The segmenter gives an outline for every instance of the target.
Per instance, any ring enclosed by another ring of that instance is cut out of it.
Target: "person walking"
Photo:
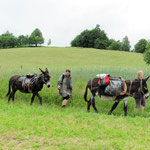
[[[73,85],[71,76],[71,72],[68,68],[65,72],[66,73],[63,73],[60,77],[58,81],[57,87],[59,91],[60,96],[62,96],[63,100],[62,104],[62,108],[66,107],[67,103],[69,99],[72,95]]]
[[[143,112],[146,104],[146,101],[144,96],[141,92],[137,92],[133,94],[134,99],[135,97],[135,102],[136,106],[135,104],[135,111],[137,108],[141,108],[142,112]],[[135,81],[138,80],[142,80],[143,78],[143,71],[138,71],[136,77]]]

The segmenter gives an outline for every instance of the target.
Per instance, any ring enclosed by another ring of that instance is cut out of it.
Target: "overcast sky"
[[[143,38],[150,39],[150,0],[87,0],[0,0],[0,34],[1,34],[8,30],[17,36],[21,34],[28,35],[36,28],[40,29],[45,39],[46,44],[50,37],[52,41],[52,46],[69,46],[72,39],[78,34],[82,31],[86,29],[90,29],[94,28],[97,24],[107,33],[108,37],[113,38],[117,40],[121,40],[126,35],[128,36],[132,46],[140,39]]]

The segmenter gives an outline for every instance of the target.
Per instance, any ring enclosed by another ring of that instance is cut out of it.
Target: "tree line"
[[[0,48],[10,48],[19,47],[30,46],[34,46],[38,47],[37,46],[44,43],[44,39],[41,31],[37,28],[30,34],[32,35],[20,35],[17,37],[13,35],[13,34],[8,31],[7,31],[1,35],[0,36]]]
[[[96,27],[94,29],[90,30],[85,30],[75,37],[71,42],[71,46],[74,47],[81,47],[94,48],[99,49],[114,50],[125,51],[129,51],[141,53],[144,53],[149,42],[145,39],[140,39],[135,45],[133,50],[131,50],[131,47],[130,42],[127,36],[126,36],[121,40],[123,41],[118,40],[110,39],[109,38],[105,32],[104,30],[101,30],[100,25],[96,25]]]

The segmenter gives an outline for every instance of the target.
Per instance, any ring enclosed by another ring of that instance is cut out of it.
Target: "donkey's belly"
[[[105,96],[101,95],[101,99],[104,101],[115,101],[116,100],[116,96]]]
[[[18,90],[22,93],[31,93],[27,91],[22,89],[20,89]]]

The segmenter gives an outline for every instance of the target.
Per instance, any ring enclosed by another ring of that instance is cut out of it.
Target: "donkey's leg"
[[[121,101],[117,100],[112,107],[108,114],[111,115],[109,114],[113,114],[112,113],[119,103]]]
[[[30,106],[31,105],[32,105],[33,102],[35,97],[35,94],[32,95]]]
[[[8,103],[9,103],[11,98],[12,98],[12,91],[9,95],[8,99]]]
[[[95,105],[96,95],[97,94],[94,94],[92,100],[92,105],[96,113],[98,113],[98,111]]]
[[[91,97],[89,101],[87,104],[87,112],[90,112],[91,101]]]
[[[41,105],[42,105],[42,99],[40,95],[39,94],[38,92],[37,95],[37,96],[39,100]]]
[[[128,101],[128,97],[123,99],[124,105],[124,111],[126,117],[127,115],[127,107]]]
[[[13,89],[12,94],[12,100],[14,103],[15,94],[17,90],[18,89]]]

